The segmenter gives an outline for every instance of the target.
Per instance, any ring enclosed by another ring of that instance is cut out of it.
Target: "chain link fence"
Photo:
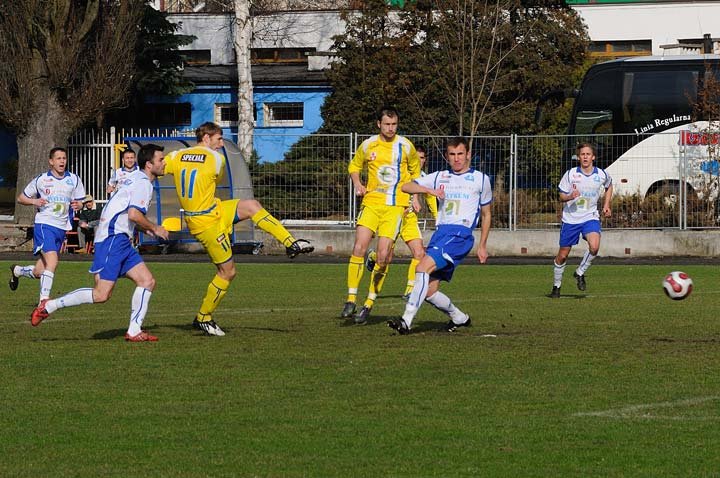
[[[559,227],[561,206],[558,197],[557,186],[563,173],[576,165],[575,148],[579,143],[590,142],[597,146],[597,166],[605,168],[614,180],[613,217],[603,219],[603,228],[630,229],[684,228],[720,228],[720,211],[718,146],[720,134],[712,132],[690,132],[680,128],[657,134],[557,136],[531,136],[523,135],[470,137],[472,166],[490,176],[494,194],[493,211],[493,227],[509,230],[551,229]],[[256,133],[254,143],[273,142],[292,145],[277,162],[264,162],[252,157],[249,163],[254,195],[272,214],[295,227],[354,227],[360,201],[355,196],[347,171],[348,164],[360,143],[369,136],[355,133],[342,134],[284,135]],[[111,135],[75,135],[70,142],[71,167],[82,177],[90,193],[101,197],[114,159]],[[417,146],[423,146],[427,152],[426,172],[445,168],[444,149],[448,136],[406,135]],[[422,224],[431,225],[431,218],[425,213]]]

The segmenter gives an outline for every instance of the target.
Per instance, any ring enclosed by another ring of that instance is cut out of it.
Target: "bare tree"
[[[502,124],[509,132],[514,128],[501,119],[511,110],[525,109],[525,104],[534,103],[532,90],[544,91],[547,87],[546,83],[556,83],[571,72],[578,60],[567,61],[568,55],[582,51],[584,32],[576,14],[566,7],[529,6],[518,0],[444,0],[442,9],[426,10],[424,15],[418,15],[426,4],[418,4],[418,10],[403,15],[404,25],[415,28],[418,45],[437,74],[425,88],[418,89],[417,85],[407,89],[409,95],[420,105],[427,103],[427,98],[439,94],[446,98],[453,109],[457,134],[473,136],[489,122]],[[429,123],[429,130],[436,129],[433,116],[425,116],[425,121]],[[541,65],[554,65],[551,70]]]
[[[19,191],[39,172],[47,168],[47,154],[51,147],[66,145],[69,135],[82,125],[99,120],[107,110],[124,102],[131,84],[134,53],[138,26],[144,0],[24,0],[15,2],[5,2],[0,13],[0,64],[4,65],[0,70],[0,121],[17,135],[19,158],[17,186]],[[17,222],[29,222],[33,213],[31,208],[19,208],[15,216]]]
[[[236,53],[238,74],[238,145],[245,161],[249,161],[252,155],[253,149],[254,122],[253,107],[253,88],[251,67],[252,22],[250,16],[250,0],[235,0],[235,17],[236,25],[234,39],[234,45]]]

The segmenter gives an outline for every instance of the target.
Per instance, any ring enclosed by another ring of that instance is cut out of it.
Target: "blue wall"
[[[254,143],[255,149],[261,162],[276,162],[282,160],[285,152],[302,137],[318,130],[323,125],[319,110],[331,91],[331,87],[262,87],[254,88],[254,99],[257,115]],[[236,89],[229,86],[199,86],[192,92],[178,97],[156,96],[147,98],[146,103],[191,103],[191,125],[162,125],[163,128],[193,129],[207,121],[214,121],[214,107],[216,103],[237,103]],[[303,127],[264,127],[264,103],[304,103]],[[237,142],[237,127],[224,128],[224,134]]]

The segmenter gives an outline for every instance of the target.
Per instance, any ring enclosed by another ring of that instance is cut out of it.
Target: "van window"
[[[699,71],[684,71],[644,71],[626,72],[622,74],[621,95],[622,132],[628,133],[650,129],[656,133],[677,125],[678,121],[672,119],[679,116],[690,116],[697,99]]]

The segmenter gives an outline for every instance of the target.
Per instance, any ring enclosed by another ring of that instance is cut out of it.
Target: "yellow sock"
[[[350,258],[348,268],[347,277],[348,295],[347,302],[356,302],[358,288],[362,278],[364,270],[364,258],[352,255]]]
[[[365,307],[372,308],[377,297],[381,291],[386,277],[389,269],[389,265],[386,265],[384,269],[382,269],[376,265],[371,274],[370,284],[368,296],[364,304]]]
[[[214,312],[229,288],[230,282],[216,275],[215,276],[208,286],[206,294],[202,302],[199,314],[199,320],[202,321],[208,317]]]
[[[266,210],[263,208],[250,218],[260,229],[270,234],[286,247],[288,247],[296,240],[283,225]]]
[[[406,287],[405,294],[406,295],[412,292],[413,286],[414,288],[416,268],[420,261],[413,258],[410,263],[407,274],[407,283]]]

